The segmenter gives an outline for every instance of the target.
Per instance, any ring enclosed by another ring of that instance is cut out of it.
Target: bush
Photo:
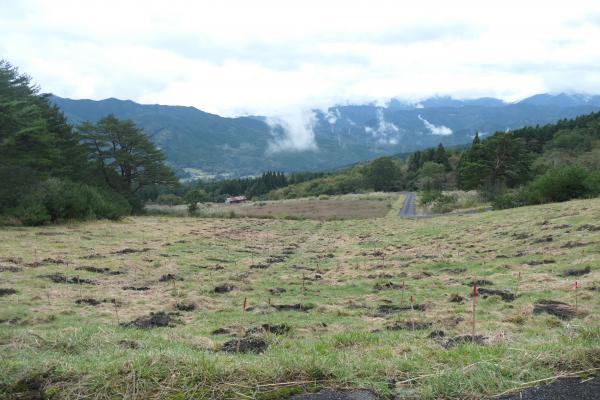
[[[492,199],[492,206],[495,210],[512,208],[524,206],[529,204],[525,192],[525,188],[520,190],[515,190],[507,191],[503,193]]]
[[[527,186],[528,203],[533,204],[539,204],[551,202],[559,202],[577,198],[583,198],[588,192],[588,188],[586,188],[585,181],[589,174],[584,168],[577,166],[569,166],[554,169],[537,178]]]
[[[589,197],[593,197],[600,196],[600,171],[595,171],[588,174],[583,183],[586,189],[587,194]]]
[[[433,211],[437,213],[445,213],[451,211],[456,208],[458,199],[456,195],[452,194],[446,195],[439,191],[434,190],[430,191],[426,191],[421,194],[420,204],[424,206],[430,206]]]
[[[38,225],[50,222],[56,222],[74,219],[85,220],[98,218],[117,219],[131,212],[131,205],[121,196],[112,192],[83,184],[79,184],[68,181],[52,178],[35,186],[24,198],[20,205],[14,210],[14,214],[24,225]]]

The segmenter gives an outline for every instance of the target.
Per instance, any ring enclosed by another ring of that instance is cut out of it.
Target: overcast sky
[[[42,89],[64,97],[100,99],[114,97],[145,103],[188,105],[224,115],[254,114],[277,115],[296,109],[327,106],[336,103],[382,101],[392,97],[414,100],[437,94],[465,98],[493,96],[511,101],[537,93],[569,91],[600,93],[600,1],[476,1],[325,1],[175,1],[62,1],[0,0],[0,56],[32,76]]]

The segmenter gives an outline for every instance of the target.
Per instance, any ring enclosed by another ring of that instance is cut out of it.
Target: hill
[[[203,177],[214,176],[221,177],[255,175],[268,169],[287,172],[305,170],[311,171],[328,170],[381,156],[413,151],[442,143],[448,146],[469,143],[475,131],[486,133],[532,125],[549,123],[587,113],[600,108],[600,103],[585,96],[571,96],[569,102],[558,96],[543,95],[509,105],[497,99],[458,100],[447,97],[435,97],[414,105],[393,99],[385,108],[373,104],[336,106],[325,110],[315,110],[291,119],[278,119],[259,117],[227,118],[204,112],[193,107],[154,105],[142,105],[128,100],[108,99],[99,101],[66,99],[54,96],[50,99],[63,110],[72,124],[87,120],[95,121],[110,112],[121,118],[129,118],[145,130],[151,138],[165,153],[170,164],[182,173],[187,170],[189,176]]]

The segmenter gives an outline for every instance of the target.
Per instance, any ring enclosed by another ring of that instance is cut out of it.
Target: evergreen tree
[[[89,150],[90,156],[107,185],[114,190],[122,194],[138,209],[142,206],[140,199],[136,195],[139,190],[150,185],[177,185],[177,180],[172,170],[164,164],[165,158],[163,153],[152,144],[142,130],[136,127],[132,120],[119,120],[113,115],[109,115],[99,120],[96,124],[85,122],[77,127]]]

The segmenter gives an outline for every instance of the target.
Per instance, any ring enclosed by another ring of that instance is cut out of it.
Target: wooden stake
[[[476,282],[474,279],[473,286],[473,291],[472,312],[472,340],[475,340],[476,324],[476,308],[477,288]]]
[[[240,350],[241,340],[243,336],[244,332],[244,324],[246,311],[247,303],[247,297],[244,297],[243,304],[242,316],[240,320],[240,326],[237,344],[237,351],[239,354]]]
[[[573,283],[573,287],[575,291],[575,315],[579,314],[578,313],[578,292],[579,286],[578,281],[575,281],[574,285]]]
[[[411,319],[412,327],[412,331],[416,330],[415,329],[414,317],[414,313],[413,298],[412,294],[409,298],[410,308],[411,306],[411,311],[412,321]]]
[[[521,277],[521,272],[518,272],[516,285],[515,290],[515,297],[517,297],[518,296],[519,288]]]
[[[405,282],[403,279],[402,284],[401,301],[401,305],[402,305],[404,300],[405,286]]]
[[[118,307],[116,299],[113,298],[111,301],[113,303],[115,311],[117,322],[117,326],[120,325],[119,317],[118,312]]]
[[[76,276],[77,281],[79,288],[79,298],[82,299],[82,290],[81,281],[79,276]]]

